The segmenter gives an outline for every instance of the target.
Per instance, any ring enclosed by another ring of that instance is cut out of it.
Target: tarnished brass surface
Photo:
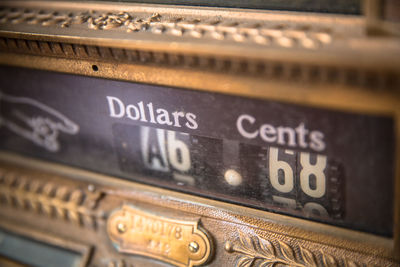
[[[118,210],[112,213],[108,220],[107,230],[110,238],[119,252],[143,255],[155,258],[172,263],[178,266],[195,266],[203,264],[207,261],[210,256],[212,247],[209,239],[205,233],[198,228],[198,222],[195,221],[173,220],[161,215],[157,215],[137,209],[127,205],[124,205]]]
[[[275,265],[296,266],[400,266],[400,95],[400,43],[397,23],[382,22],[377,16],[376,5],[379,1],[365,1],[366,16],[352,16],[231,9],[100,2],[81,3],[37,1],[2,1],[0,5],[7,7],[0,12],[0,64],[137,82],[216,92],[368,114],[390,114],[396,119],[396,169],[394,238],[387,238],[192,196],[121,180],[64,166],[34,160],[4,152],[0,153],[0,228],[79,252],[83,255],[82,266],[135,266],[196,265],[206,262],[210,266],[271,266]],[[195,231],[198,221],[208,234],[198,231],[204,243],[198,242],[200,258],[190,257],[196,246],[189,237],[184,239],[184,253],[177,258],[163,256],[138,245],[146,234],[133,233],[130,229],[122,239],[118,239],[113,216],[121,216],[121,207],[129,214],[145,211],[143,218],[185,225]]]
[[[162,262],[119,252],[110,240],[107,228],[108,221],[113,219],[113,212],[120,209],[125,203],[130,203],[138,209],[158,214],[168,214],[168,218],[179,218],[183,221],[195,222],[200,219],[202,227],[206,229],[215,246],[215,253],[210,259],[208,266],[235,266],[242,262],[258,264],[283,263],[289,266],[400,266],[395,260],[390,259],[393,255],[390,251],[393,244],[393,240],[363,233],[303,220],[224,203],[121,180],[56,164],[52,164],[9,154],[1,153],[0,158],[2,198],[0,214],[5,219],[0,222],[0,227],[16,231],[16,225],[26,231],[22,234],[39,238],[51,234],[53,240],[64,240],[64,247],[74,249],[71,243],[83,245],[92,249],[89,266],[125,266],[132,266],[162,266]],[[77,213],[70,193],[79,191],[86,196],[97,193],[101,197],[94,200],[95,205],[93,210],[81,210]],[[69,220],[70,216],[63,216],[62,210],[69,214],[76,214],[79,220]],[[31,192],[25,196],[17,193],[22,191]],[[50,194],[42,189],[53,187]],[[85,224],[85,218],[90,218],[91,224]]]

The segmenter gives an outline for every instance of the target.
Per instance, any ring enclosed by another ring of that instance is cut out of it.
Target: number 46
[[[190,152],[188,146],[182,141],[177,138],[176,133],[177,132],[160,129],[155,129],[144,127],[141,130],[141,135],[142,155],[145,165],[149,168],[154,170],[165,171],[165,172],[169,171],[168,162],[175,169],[181,172],[185,172],[190,170],[191,165]],[[156,133],[156,141],[150,142],[150,135],[152,131]],[[182,135],[186,134],[181,133]]]

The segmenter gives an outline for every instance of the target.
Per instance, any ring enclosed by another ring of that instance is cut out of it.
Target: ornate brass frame
[[[11,1],[0,4],[8,8],[0,12],[0,64],[76,74],[231,94],[369,114],[389,114],[396,119],[396,155],[400,154],[400,100],[398,88],[400,84],[400,61],[392,60],[400,57],[400,41],[397,37],[371,38],[366,27],[367,19],[362,16],[350,16],[212,8],[198,8],[141,4],[77,3],[37,1]],[[400,259],[400,157],[396,157],[396,169],[394,237],[390,239],[219,202],[120,180],[59,165],[25,158],[7,153],[1,153],[0,195],[5,197],[6,207],[0,211],[8,221],[39,232],[47,232],[41,223],[52,223],[51,232],[64,238],[63,229],[67,228],[76,242],[82,242],[83,226],[96,227],[89,233],[84,232],[90,244],[96,247],[89,264],[104,264],[108,266],[129,266],[133,259],[136,264],[150,264],[144,258],[119,254],[112,247],[105,230],[105,221],[110,212],[128,201],[153,210],[162,209],[179,218],[199,219],[214,239],[216,248],[211,264],[217,266],[221,264],[243,266],[281,264],[291,266],[398,266]],[[90,203],[73,204],[72,195],[76,190],[85,195]],[[37,181],[43,189],[47,183],[54,184],[48,191],[32,191],[31,184]],[[38,202],[42,208],[34,215],[35,206]],[[47,215],[65,219],[61,220],[47,219]]]

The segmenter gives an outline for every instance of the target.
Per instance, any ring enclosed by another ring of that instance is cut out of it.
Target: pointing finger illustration
[[[13,96],[5,94],[0,91],[0,127],[3,126],[7,128],[11,131],[20,136],[31,141],[37,145],[41,146],[50,151],[55,152],[59,150],[60,146],[58,139],[60,132],[74,135],[79,132],[79,126],[58,111],[34,99],[26,97]]]

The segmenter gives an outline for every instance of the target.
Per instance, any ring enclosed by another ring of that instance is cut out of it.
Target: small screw
[[[199,248],[200,248],[198,243],[194,241],[190,242],[188,247],[190,252],[194,253],[198,252]]]
[[[90,192],[94,192],[96,188],[95,187],[93,184],[89,184],[88,187],[88,191]]]
[[[126,230],[126,225],[122,223],[118,223],[117,228],[118,232],[121,233],[125,233],[127,229]]]

